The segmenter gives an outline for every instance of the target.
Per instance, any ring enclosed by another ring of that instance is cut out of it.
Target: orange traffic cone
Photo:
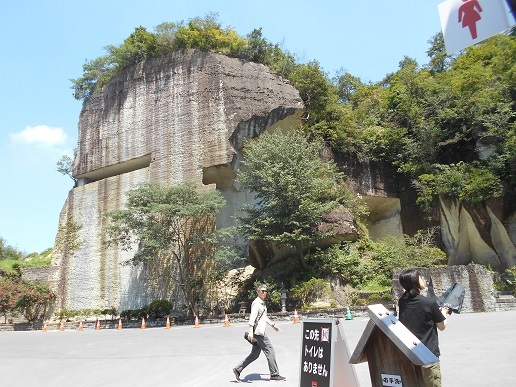
[[[47,332],[47,326],[45,321],[43,324],[42,330],[43,332]]]
[[[146,326],[145,319],[146,318],[142,317],[141,329],[146,329]]]
[[[294,315],[294,321],[292,322],[297,323],[301,322],[300,321],[299,317],[297,313],[297,309],[296,308]]]
[[[64,324],[61,320],[60,327],[59,331],[64,331],[65,329],[64,328]]]
[[[171,327],[170,321],[170,317],[168,316],[167,315],[166,326],[165,328],[168,329],[172,328]]]
[[[78,329],[78,331],[83,331],[83,325],[82,321],[80,321]]]
[[[101,320],[97,319],[96,327],[95,330],[101,330],[101,326],[100,321]]]
[[[122,330],[123,328],[122,322],[121,318],[119,318],[117,330]]]
[[[227,314],[227,313],[225,314],[224,327],[229,327],[230,323],[229,325],[229,320]]]
[[[198,317],[199,316],[195,315],[195,319],[194,328],[196,328],[200,327]]]

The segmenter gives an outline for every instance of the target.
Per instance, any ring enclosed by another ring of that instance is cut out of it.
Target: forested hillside
[[[473,205],[502,197],[509,203],[514,203],[516,182],[516,128],[515,124],[516,72],[516,34],[500,34],[455,56],[446,55],[442,35],[438,33],[428,41],[428,63],[421,64],[408,57],[400,58],[399,69],[376,83],[366,83],[350,73],[327,74],[316,60],[303,63],[285,49],[264,39],[259,28],[244,37],[218,23],[216,14],[184,22],[160,24],[153,33],[140,26],[121,44],[106,47],[107,54],[85,63],[82,76],[72,81],[75,98],[85,100],[128,67],[145,60],[192,48],[215,52],[264,64],[283,77],[288,78],[299,92],[306,108],[301,130],[308,141],[324,143],[337,157],[355,159],[362,163],[376,162],[392,167],[397,180],[416,192],[416,204],[430,219],[439,197]],[[301,269],[293,259],[287,262],[282,280],[299,295],[299,303],[314,284],[311,280],[335,275],[344,283],[361,290],[384,290],[389,288],[393,270],[416,265],[429,266],[446,264],[446,254],[435,245],[436,229],[420,231],[405,237],[405,243],[394,240],[373,241],[365,236],[355,243],[345,243],[322,250],[313,249],[301,258]],[[312,240],[303,245],[311,246]]]
[[[514,34],[496,36],[453,57],[446,55],[442,33],[437,33],[428,43],[428,64],[419,64],[409,57],[401,58],[398,70],[377,83],[365,83],[348,72],[329,77],[316,60],[302,64],[289,52],[263,38],[259,28],[242,38],[233,29],[221,27],[216,15],[209,15],[204,18],[195,18],[185,22],[160,24],[153,33],[140,26],[120,45],[106,47],[107,55],[86,62],[83,76],[73,80],[74,96],[83,100],[126,67],[143,60],[179,50],[193,48],[215,51],[265,64],[291,80],[300,93],[307,108],[304,130],[309,139],[321,138],[337,153],[352,154],[364,161],[377,160],[394,165],[399,173],[409,178],[418,191],[418,205],[428,211],[437,195],[442,194],[470,203],[480,202],[503,195],[513,195],[516,184],[516,131],[515,127],[516,71],[516,38]]]

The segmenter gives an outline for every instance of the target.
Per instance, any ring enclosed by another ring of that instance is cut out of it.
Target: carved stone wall
[[[475,263],[488,266],[497,271],[502,271],[516,265],[516,240],[511,238],[511,231],[514,227],[514,214],[510,217],[502,211],[496,201],[474,206],[467,206],[460,204],[456,201],[452,201],[441,198],[440,205],[441,236],[448,258],[448,265],[465,265],[471,263]]]
[[[440,296],[455,282],[459,283],[465,288],[465,295],[462,312],[485,312],[494,311],[496,301],[492,292],[493,286],[492,273],[482,265],[457,265],[445,267],[433,268],[418,268],[418,270],[427,282],[427,290],[423,294],[432,298],[436,298]],[[398,271],[393,274],[393,287],[396,300],[402,295],[404,290],[399,283],[398,278],[402,271]]]
[[[73,167],[74,176],[79,179],[79,186],[71,190],[60,216],[60,229],[70,217],[80,227],[76,239],[79,246],[74,252],[60,247],[54,255],[52,264],[58,268],[53,276],[61,307],[76,309],[115,307],[120,310],[138,308],[157,298],[164,298],[179,301],[180,296],[176,288],[165,288],[158,278],[153,280],[145,268],[120,265],[131,258],[133,253],[103,247],[105,220],[103,216],[106,211],[123,208],[126,192],[136,184],[144,182],[157,182],[168,185],[189,181],[198,185],[200,189],[222,189],[229,204],[226,211],[219,216],[218,223],[222,225],[232,222],[231,213],[248,199],[245,194],[226,194],[240,190],[232,184],[245,137],[255,137],[265,130],[278,126],[287,129],[298,125],[304,108],[297,89],[262,65],[211,53],[191,50],[144,62],[129,68],[84,102],[79,121],[79,143]]]
[[[56,266],[44,266],[42,267],[37,267],[21,268],[21,278],[26,281],[40,283],[49,286],[55,286],[55,284],[49,284],[49,278],[52,278],[54,270],[56,270]]]
[[[516,200],[509,196],[474,205],[463,204],[441,197],[435,209],[432,219],[428,219],[428,214],[422,213],[416,202],[417,196],[409,181],[404,181],[391,166],[375,162],[360,162],[353,157],[337,160],[347,177],[347,184],[360,195],[369,208],[369,217],[364,221],[370,237],[376,240],[389,236],[401,238],[403,234],[412,235],[419,230],[435,226],[439,226],[440,234],[439,246],[447,253],[449,265],[466,265],[470,263],[482,264],[496,271],[503,271],[516,265]]]
[[[60,216],[60,231],[71,221],[79,227],[77,233],[68,244],[77,244],[77,248],[72,249],[56,244],[49,280],[60,297],[58,306],[75,309],[115,307],[120,310],[138,308],[155,299],[164,298],[180,303],[182,296],[175,287],[155,276],[145,268],[122,265],[135,254],[103,246],[106,211],[123,208],[126,192],[138,183],[153,182],[169,185],[189,181],[206,190],[219,189],[228,204],[217,218],[217,226],[235,226],[235,216],[244,203],[253,203],[253,194],[242,190],[234,180],[240,160],[244,139],[258,137],[264,130],[289,129],[299,126],[304,107],[298,92],[289,82],[274,74],[266,66],[212,53],[190,50],[143,62],[127,69],[84,102],[79,121],[79,142],[72,170],[79,183],[69,194]],[[442,199],[432,221],[428,221],[415,204],[415,197],[409,181],[401,181],[392,167],[381,163],[360,161],[354,156],[335,160],[346,175],[349,187],[361,197],[369,207],[370,215],[364,222],[369,235],[376,240],[389,236],[401,237],[433,225],[440,225],[442,246],[448,255],[450,265],[464,265],[472,262],[487,265],[496,271],[516,265],[516,205],[514,200],[494,201],[486,205],[466,206]],[[252,246],[242,238],[237,241],[242,256],[248,256],[255,267],[263,269],[290,253],[284,249],[271,253],[264,245]],[[350,229],[339,238],[355,239],[360,232],[352,219],[340,216],[337,221]]]

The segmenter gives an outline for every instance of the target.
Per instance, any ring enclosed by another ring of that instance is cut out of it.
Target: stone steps
[[[505,311],[516,310],[516,299],[514,296],[510,295],[501,295],[496,299],[495,306],[495,311]]]

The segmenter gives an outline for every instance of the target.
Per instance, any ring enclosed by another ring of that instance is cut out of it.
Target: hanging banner
[[[505,0],[448,0],[438,5],[438,9],[447,53],[450,55],[479,42],[486,39],[491,36],[504,31],[510,27],[508,12],[505,6]]]

